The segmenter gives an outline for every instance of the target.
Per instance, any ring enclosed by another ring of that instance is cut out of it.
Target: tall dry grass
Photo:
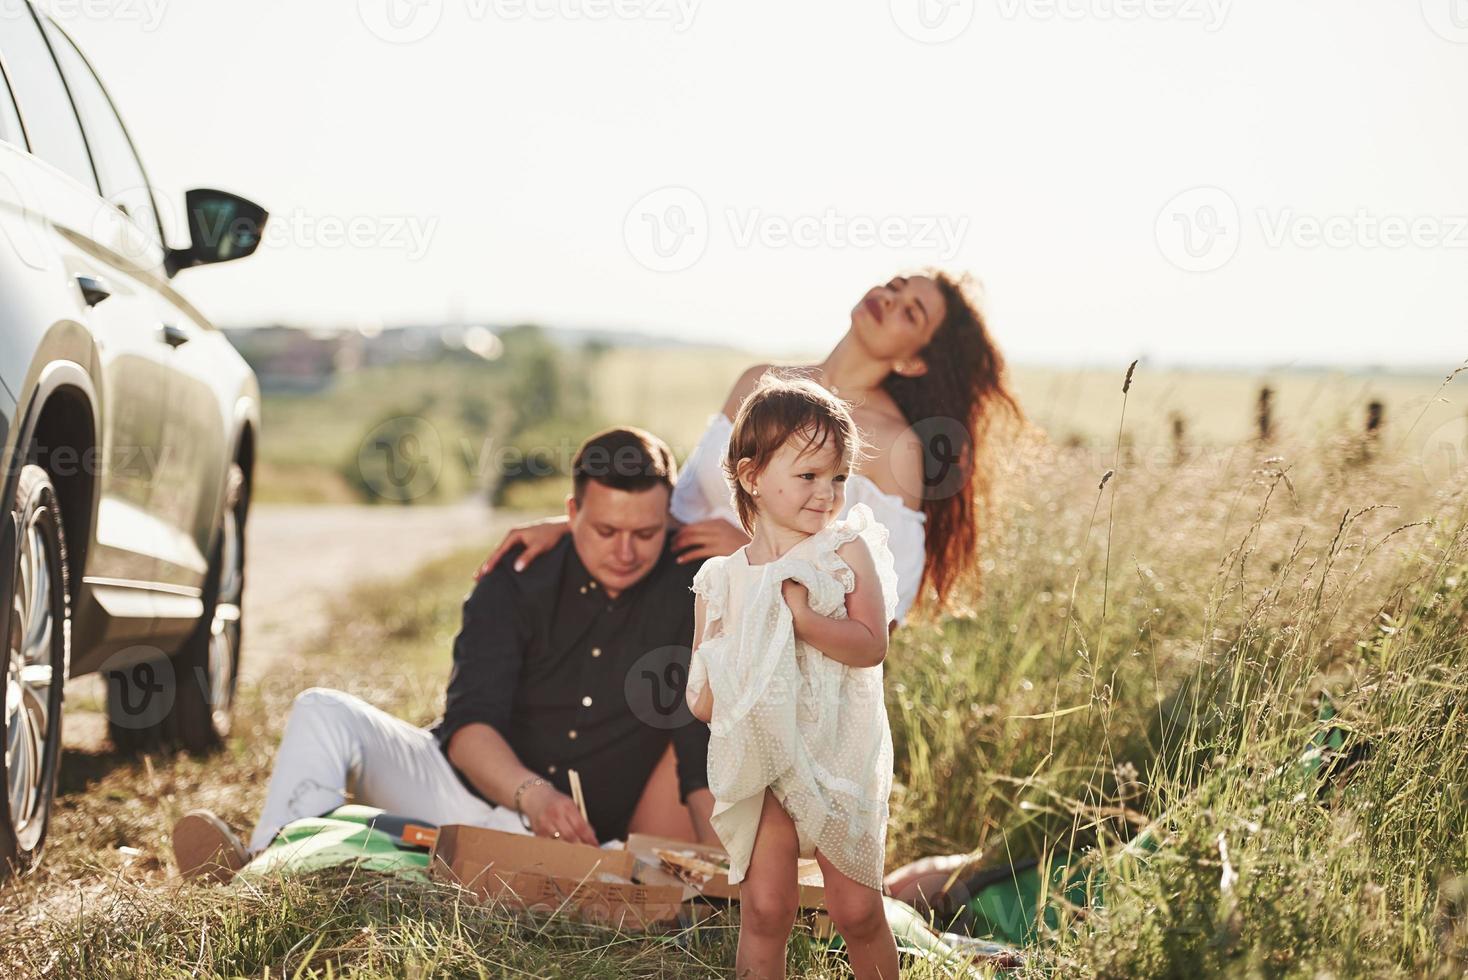
[[[1468,491],[1463,470],[1423,464],[1404,439],[1365,443],[1342,428],[1272,445],[1199,450],[1178,460],[1131,437],[1118,375],[1114,389],[1115,443],[1093,452],[1032,438],[1011,447],[982,558],[983,595],[969,581],[949,614],[906,626],[889,653],[887,698],[897,756],[888,867],[928,854],[969,852],[978,865],[1063,854],[1090,883],[1092,906],[1076,907],[1055,894],[1053,915],[1037,929],[1028,974],[1059,976],[1460,976],[1468,962],[1468,803],[1462,774],[1468,770]],[[523,923],[416,886],[317,877],[241,895],[168,883],[167,821],[189,806],[209,802],[243,827],[253,817],[290,693],[313,682],[343,685],[418,723],[436,712],[468,571],[483,552],[476,547],[397,587],[372,587],[345,604],[315,657],[246,695],[247,720],[225,754],[210,759],[96,760],[94,776],[70,779],[57,820],[57,845],[41,877],[0,891],[0,973],[19,976],[426,975],[700,976],[728,973],[733,921],[674,943]],[[841,977],[845,966],[801,940],[792,947],[792,976]],[[1341,746],[1322,751],[1321,736],[1334,727]],[[1146,827],[1152,849],[1125,848]]]
[[[1032,439],[1011,455],[1007,498],[983,559],[987,593],[954,617],[914,628],[889,660],[889,700],[900,763],[892,847],[897,861],[935,852],[971,852],[977,865],[1066,853],[1091,883],[1098,906],[1082,914],[1061,908],[1036,970],[1073,975],[1148,976],[1459,973],[1465,952],[1462,909],[1468,860],[1467,734],[1461,703],[1468,682],[1468,509],[1464,473],[1423,466],[1417,456],[1335,431],[1310,442],[1238,447],[1160,464],[1168,454],[1127,450],[1124,428],[1111,452],[1087,453]],[[1341,751],[1300,764],[1312,741],[1333,725],[1346,736]],[[1147,825],[1157,850],[1140,862],[1122,847]],[[1317,720],[1324,703],[1338,714],[1328,724]]]

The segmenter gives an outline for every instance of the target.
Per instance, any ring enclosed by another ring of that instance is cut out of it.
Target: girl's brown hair
[[[767,370],[740,406],[735,417],[726,455],[722,463],[724,474],[733,490],[735,507],[744,530],[752,536],[757,512],[753,498],[739,481],[738,465],[741,459],[749,457],[746,476],[759,475],[789,438],[799,435],[807,439],[801,450],[824,447],[828,439],[833,440],[838,458],[855,470],[863,452],[860,434],[845,403],[809,378]]]
[[[959,574],[971,570],[977,582],[980,518],[988,518],[992,503],[992,476],[995,466],[993,437],[1001,420],[1023,425],[1024,414],[1010,388],[1004,359],[992,341],[973,293],[976,288],[971,278],[934,270],[923,273],[935,281],[944,298],[946,313],[927,345],[919,352],[928,370],[916,378],[890,373],[882,384],[923,443],[924,475],[922,508],[925,520],[926,557],[917,600],[919,605],[931,586],[942,609]]]

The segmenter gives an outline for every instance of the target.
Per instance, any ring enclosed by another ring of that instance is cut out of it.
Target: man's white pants
[[[402,817],[414,817],[436,824],[467,824],[516,833],[527,833],[516,811],[487,803],[466,790],[431,733],[404,722],[350,694],[325,688],[310,688],[295,697],[276,759],[263,809],[249,845],[253,854],[265,849],[286,824],[296,819],[320,816],[344,804],[349,799]]]

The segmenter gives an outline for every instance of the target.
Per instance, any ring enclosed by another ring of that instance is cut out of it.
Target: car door
[[[154,474],[147,514],[154,558],[160,620],[175,620],[181,629],[200,614],[197,600],[206,575],[209,540],[227,472],[227,424],[216,392],[221,380],[218,358],[210,355],[220,337],[171,289],[162,262],[163,232],[147,177],[112,100],[84,56],[63,32],[47,21],[47,29],[90,141],[104,197],[116,206],[116,233],[143,232],[143,241],[119,241],[148,274],[143,284],[151,325],[159,342],[154,347],[167,371],[158,391],[163,395],[160,414],[162,454],[152,462]]]
[[[97,526],[85,569],[79,569],[112,619],[109,631],[145,635],[153,619],[152,588],[158,573],[158,523],[150,513],[160,457],[164,451],[163,404],[166,397],[169,348],[162,341],[149,289],[138,273],[149,262],[162,263],[157,245],[149,255],[135,221],[117,221],[117,207],[99,197],[97,157],[80,125],[73,96],[58,67],[53,45],[32,7],[22,4],[0,34],[0,47],[31,155],[11,169],[21,207],[41,234],[32,255],[18,259],[21,271],[34,285],[25,298],[7,307],[7,315],[27,318],[27,329],[45,334],[38,358],[23,386],[33,390],[48,358],[56,356],[95,361],[81,364],[95,377],[102,428],[95,457],[80,462],[52,459],[52,465],[86,465],[95,475],[99,492]],[[90,336],[91,352],[79,354],[73,331],[80,327]],[[56,282],[67,284],[59,295]]]
[[[201,587],[206,574],[233,447],[228,443],[230,426],[218,393],[231,370],[218,348],[229,342],[180,298],[164,292],[157,299],[160,316],[179,341],[173,353],[168,398],[164,413],[164,432],[169,451],[165,458],[155,505],[160,520],[166,521],[174,532],[174,550],[161,556],[160,581],[169,586]]]

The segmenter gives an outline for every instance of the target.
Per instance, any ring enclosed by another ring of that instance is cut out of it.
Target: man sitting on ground
[[[706,781],[707,727],[689,714],[683,692],[693,631],[692,580],[702,562],[677,563],[666,522],[677,466],[665,442],[638,428],[613,428],[587,439],[573,462],[573,490],[566,503],[572,534],[520,573],[506,560],[478,581],[464,603],[443,716],[431,729],[417,728],[345,692],[315,688],[300,693],[291,708],[262,812],[247,850],[223,822],[206,811],[194,811],[176,825],[173,843],[181,872],[226,877],[271,843],[287,822],[328,813],[349,800],[436,824],[467,824],[596,845],[640,831],[717,844],[709,819],[714,802]],[[584,818],[570,795],[569,771],[578,771],[587,812]]]

